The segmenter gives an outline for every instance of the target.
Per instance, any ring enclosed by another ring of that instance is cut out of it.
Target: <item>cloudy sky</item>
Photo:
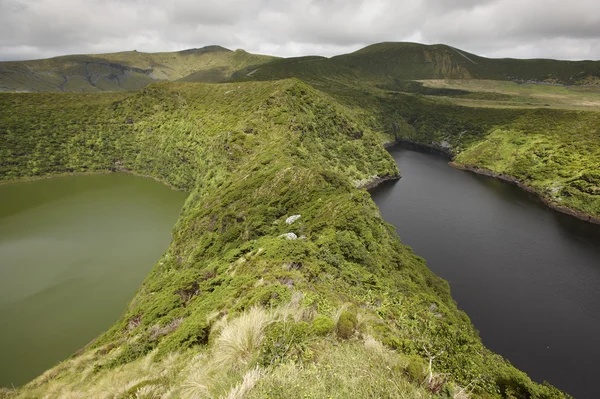
[[[543,57],[565,59],[600,59],[600,0],[303,0],[0,0],[0,60],[29,59],[76,53],[101,53],[136,49],[140,51],[172,51],[218,43],[231,49],[242,48],[250,52],[287,56],[315,54],[329,56],[353,51],[370,44],[383,41],[412,41],[430,44],[443,43],[488,57]]]

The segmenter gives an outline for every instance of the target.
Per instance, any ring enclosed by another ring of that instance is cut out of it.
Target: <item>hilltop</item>
[[[85,92],[138,90],[156,81],[173,81],[188,77],[209,82],[225,81],[235,71],[249,65],[260,64],[271,60],[275,57],[251,54],[241,50],[234,51],[218,46],[209,46],[197,49],[191,49],[177,52],[147,53],[132,51],[93,55],[71,55],[39,60],[0,62],[0,91],[22,91],[45,92],[52,91]]]

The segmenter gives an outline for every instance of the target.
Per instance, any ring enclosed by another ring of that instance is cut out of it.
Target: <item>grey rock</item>
[[[297,214],[299,215],[293,215],[287,218],[285,222],[287,223],[285,224],[291,224],[293,223],[301,217],[301,215]]]
[[[298,238],[297,235],[291,232],[287,233],[286,233],[279,236],[279,238],[285,238],[289,240],[296,240]]]

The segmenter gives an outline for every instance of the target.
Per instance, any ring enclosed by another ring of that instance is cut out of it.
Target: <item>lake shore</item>
[[[498,173],[488,169],[475,166],[462,164],[451,161],[448,164],[452,167],[457,169],[474,173],[480,175],[491,177],[511,184],[516,185],[525,191],[534,195],[542,201],[547,206],[551,209],[558,212],[572,216],[584,221],[596,224],[600,224],[600,218],[559,204],[544,195],[534,188],[526,184],[512,176],[500,173]]]
[[[515,185],[539,198],[546,206],[553,210],[593,224],[600,224],[600,217],[559,204],[546,196],[534,188],[524,183],[513,176],[499,173],[489,169],[479,167],[475,165],[467,165],[454,162],[455,155],[450,149],[439,146],[426,145],[405,139],[401,139],[394,142],[385,143],[384,147],[388,148],[397,145],[409,149],[433,154],[444,157],[450,160],[449,165],[454,168],[497,179]]]

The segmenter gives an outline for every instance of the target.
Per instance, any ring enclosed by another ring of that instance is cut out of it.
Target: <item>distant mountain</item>
[[[94,55],[71,55],[39,60],[4,62],[0,62],[0,91],[59,91],[82,92],[138,90],[155,81],[173,81],[190,76],[194,80],[217,82],[225,80],[235,71],[250,65],[257,65],[274,59],[274,57],[251,54],[241,50],[234,51],[218,46],[209,46],[197,49],[191,49],[177,52],[147,53],[132,51]]]
[[[251,66],[233,75],[238,79],[244,80],[245,74],[252,70],[259,69],[251,75],[252,79],[266,80],[284,78],[293,76],[309,81],[327,83],[338,80],[348,81],[355,80],[383,82],[392,82],[396,80],[455,79],[479,79],[575,85],[580,84],[600,84],[600,61],[562,61],[546,59],[491,59],[482,57],[445,45],[426,45],[414,43],[396,43],[388,42],[371,45],[355,52],[330,58],[318,57],[304,57],[274,60],[259,67]]]
[[[387,42],[368,46],[353,53],[328,58],[317,56],[282,58],[252,54],[239,50],[234,51],[218,46],[210,46],[176,52],[148,53],[133,51],[94,55],[72,55],[40,60],[0,62],[0,91],[107,91],[138,90],[155,81],[223,82],[229,80],[271,80],[295,77],[318,86],[330,86],[335,83],[352,84],[359,82],[368,82],[390,86],[406,80],[451,79],[480,79],[567,85],[600,84],[600,61],[562,61],[546,59],[491,59],[482,57],[445,45],[428,45],[400,42]]]
[[[270,80],[295,77],[317,85],[330,85],[336,82],[351,83],[359,81],[366,81],[389,85],[397,84],[398,80],[453,79],[480,79],[574,85],[589,84],[600,84],[600,61],[562,61],[546,59],[491,59],[482,57],[445,45],[426,45],[415,43],[397,43],[388,42],[371,45],[353,53],[328,58],[316,56],[298,57],[286,59],[248,53],[242,50],[233,51],[219,46],[210,46],[176,52],[148,53],[133,51],[94,55],[72,55],[40,60],[0,62],[0,91],[107,91],[138,90],[155,81],[223,82],[232,78],[236,80]]]

